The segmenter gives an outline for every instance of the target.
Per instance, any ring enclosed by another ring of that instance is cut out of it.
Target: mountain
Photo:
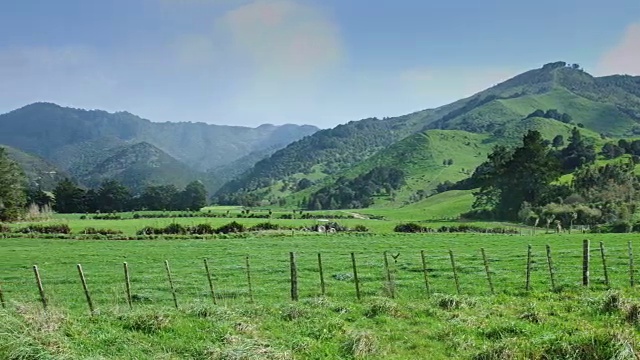
[[[80,175],[79,180],[90,187],[98,187],[103,181],[111,179],[117,180],[135,193],[139,193],[148,185],[157,185],[172,184],[182,189],[190,182],[196,180],[207,181],[205,174],[193,170],[156,147],[145,142],[122,147],[111,156],[101,162],[88,172]],[[217,184],[208,184],[209,189]]]
[[[550,140],[556,135],[567,136],[575,125],[592,141],[599,141],[600,137],[633,136],[640,133],[640,77],[621,76],[593,77],[576,66],[557,61],[524,73],[472,96],[441,107],[394,118],[355,121],[319,132],[291,144],[263,160],[236,179],[227,183],[217,193],[214,199],[222,203],[304,204],[307,197],[324,187],[338,187],[345,184],[342,179],[353,179],[379,166],[390,166],[403,169],[406,174],[406,184],[386,196],[376,198],[376,205],[400,205],[417,200],[419,191],[430,192],[441,182],[459,180],[469,176],[475,167],[481,163],[494,145],[516,143],[527,130],[539,130]]]
[[[317,131],[317,127],[305,125],[286,125],[278,126],[267,124],[254,128],[235,126],[225,126],[186,122],[175,122],[155,123],[126,112],[109,113],[104,111],[67,108],[48,103],[35,103],[0,116],[0,142],[21,150],[41,157],[74,176],[82,179],[95,168],[115,156],[123,158],[122,149],[135,144],[145,143],[152,146],[185,165],[192,171],[202,172],[230,164],[251,154],[247,161],[256,161],[293,142]],[[147,148],[142,152],[154,153]]]
[[[15,162],[21,167],[27,178],[29,186],[42,189],[44,191],[52,191],[58,182],[68,176],[67,174],[48,162],[38,157],[5,145],[0,145],[2,147],[6,149],[8,157]]]

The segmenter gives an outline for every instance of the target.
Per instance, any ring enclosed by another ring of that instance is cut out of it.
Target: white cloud
[[[602,56],[597,68],[597,73],[604,75],[619,74],[640,75],[640,23],[636,23],[627,27],[625,33],[619,42]]]

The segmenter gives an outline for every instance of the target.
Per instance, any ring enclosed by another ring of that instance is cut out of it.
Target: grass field
[[[640,306],[635,301],[639,291],[630,287],[627,241],[637,246],[633,235],[549,235],[521,236],[465,234],[398,234],[340,235],[256,236],[243,239],[195,240],[95,241],[24,239],[4,239],[0,248],[0,279],[8,309],[0,312],[0,358],[31,359],[61,358],[176,359],[319,359],[370,358],[374,359],[451,358],[502,359],[516,358],[631,359],[637,351]],[[591,238],[591,287],[582,288],[582,239]],[[98,315],[90,318],[75,264],[82,264]],[[297,256],[300,302],[291,302],[289,256],[292,250]],[[41,310],[32,265],[38,265],[49,307],[46,316]],[[129,264],[134,302],[132,311],[127,306],[122,262]],[[615,294],[606,291],[598,244],[601,240],[606,247],[608,275]],[[556,292],[551,292],[545,247],[551,245],[556,279]],[[382,252],[398,255],[397,262],[389,256],[395,299],[391,299]],[[531,292],[525,291],[526,245],[532,244]],[[485,248],[496,294],[491,296],[479,248]],[[209,258],[217,305],[213,305],[202,259]],[[163,260],[169,260],[179,309],[175,310]],[[355,253],[362,300],[357,300],[350,253]],[[321,252],[327,296],[322,298],[316,254]],[[448,250],[454,253],[461,294],[457,294]],[[430,292],[426,289],[419,251],[425,250]],[[249,256],[253,303],[249,294],[245,259]]]

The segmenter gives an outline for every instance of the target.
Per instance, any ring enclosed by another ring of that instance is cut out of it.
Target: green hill
[[[135,193],[140,193],[147,185],[159,185],[172,184],[179,188],[183,188],[190,182],[194,180],[202,180],[210,190],[216,184],[215,180],[191,169],[151,144],[143,142],[120,148],[111,156],[97,164],[93,169],[80,175],[81,182],[91,187],[98,187],[103,181],[113,179],[117,180]]]
[[[195,171],[201,172],[227,165],[242,158],[250,167],[255,162],[294,141],[316,132],[317,128],[313,126],[285,125],[280,126],[264,125],[254,128],[235,126],[223,126],[200,123],[182,122],[155,123],[126,112],[110,113],[98,110],[87,110],[68,108],[48,103],[35,103],[0,116],[0,143],[43,158],[73,175],[80,175],[91,171],[95,167],[127,146],[144,142],[152,145]]]
[[[213,199],[225,204],[264,205],[286,204],[290,206],[304,203],[314,192],[333,184],[341,178],[353,179],[379,166],[392,166],[402,169],[406,175],[406,185],[390,194],[377,196],[375,206],[397,206],[418,200],[442,182],[459,180],[469,175],[495,144],[516,144],[528,130],[537,130],[550,141],[559,134],[567,139],[572,128],[578,126],[585,137],[598,144],[603,137],[629,137],[640,131],[640,77],[614,76],[601,78],[593,77],[577,67],[558,61],[524,73],[470,97],[436,109],[426,110],[395,118],[356,121],[311,135],[276,152],[221,188]],[[452,164],[444,165],[444,160],[451,160]],[[305,187],[298,186],[304,180]]]
[[[46,161],[38,157],[5,145],[0,145],[2,147],[6,149],[9,158],[17,163],[21,167],[27,178],[28,183],[30,187],[42,189],[44,191],[52,191],[56,184],[69,175],[59,169]]]

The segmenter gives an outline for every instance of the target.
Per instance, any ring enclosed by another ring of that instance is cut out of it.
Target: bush
[[[118,235],[123,233],[123,232],[119,230],[107,229],[98,229],[91,227],[87,227],[89,228],[85,228],[82,232],[83,234],[100,235]]]
[[[418,224],[414,223],[404,223],[406,224],[401,224],[397,225],[394,229],[394,232],[411,233],[419,233],[426,232],[428,229]]]
[[[279,225],[270,223],[268,222],[264,222],[266,223],[260,223],[255,225],[248,230],[253,231],[261,231],[276,230],[280,230],[281,228]]]
[[[9,226],[2,224],[0,224],[0,233],[9,233],[11,232],[11,228]]]
[[[205,235],[211,234],[215,234],[216,233],[216,229],[212,226],[209,224],[198,224],[198,225],[190,227],[188,230],[190,234]]]
[[[163,234],[182,235],[186,235],[188,229],[184,226],[180,224],[176,223],[171,223],[173,224],[170,224],[164,228]]]
[[[42,225],[34,224],[20,229],[16,232],[28,234],[29,233],[52,234],[70,234],[72,229],[66,224],[60,224]]]
[[[225,225],[224,225],[217,229],[217,233],[221,233],[225,234],[232,233],[241,233],[245,231],[245,226],[235,221],[232,222]]]
[[[369,230],[366,226],[362,225],[356,225],[354,229],[354,231],[359,232],[368,232]]]

